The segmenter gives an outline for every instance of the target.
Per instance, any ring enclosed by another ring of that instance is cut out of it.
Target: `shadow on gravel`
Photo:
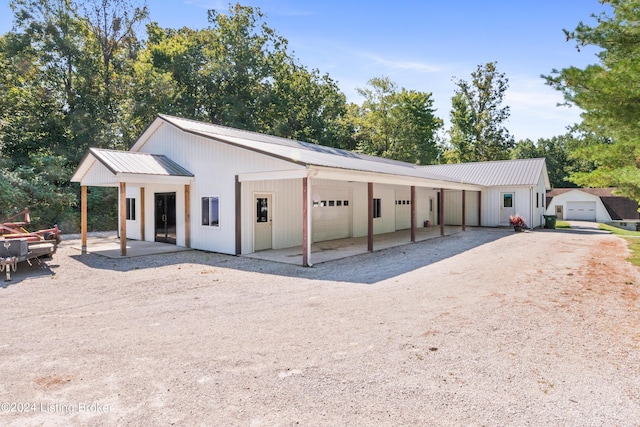
[[[5,281],[6,276],[5,272],[0,273],[0,289],[4,289],[12,285],[16,285],[22,282],[22,281],[38,277],[49,276],[53,277],[56,274],[54,270],[58,267],[53,258],[42,258],[39,263],[37,259],[31,260],[32,265],[30,265],[26,262],[22,262],[18,263],[16,272],[11,271],[11,281]]]
[[[390,278],[395,277],[454,256],[483,245],[514,234],[510,229],[474,228],[468,231],[449,236],[428,240],[350,257],[315,265],[311,268],[275,262],[194,250],[169,254],[142,256],[133,258],[111,259],[93,254],[71,254],[71,258],[92,268],[124,272],[141,269],[152,269],[157,267],[170,266],[185,268],[183,264],[193,264],[233,269],[248,272],[252,272],[305,279],[371,284]]]

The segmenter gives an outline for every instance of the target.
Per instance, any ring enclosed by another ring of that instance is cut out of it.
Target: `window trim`
[[[218,195],[204,195],[200,197],[201,216],[200,226],[205,227],[220,228],[220,201],[221,197]],[[211,203],[213,199],[217,199],[217,223],[211,225],[212,218],[212,214]],[[204,224],[204,214],[205,216],[204,207],[204,199],[208,199],[207,206],[208,220],[208,224]]]
[[[125,212],[125,217],[127,221],[136,221],[136,198],[134,197],[126,197],[125,206],[126,214]]]
[[[373,217],[374,219],[383,217],[382,216],[382,207],[381,198],[373,198],[373,207],[372,211]]]

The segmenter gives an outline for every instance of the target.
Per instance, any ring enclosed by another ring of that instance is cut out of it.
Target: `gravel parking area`
[[[94,255],[82,255],[71,247],[74,241],[65,241],[46,266],[20,267],[12,282],[0,283],[0,424],[20,426],[118,425],[333,426],[467,425],[472,426],[638,426],[640,422],[640,273],[626,261],[627,252],[625,240],[584,227],[580,231],[546,230],[518,233],[504,229],[481,229],[305,268],[272,262],[193,251],[116,260]]]

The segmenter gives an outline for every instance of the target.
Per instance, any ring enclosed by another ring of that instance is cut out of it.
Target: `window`
[[[328,203],[328,206],[332,207],[335,206],[335,202],[334,200],[330,200]]]
[[[540,193],[536,193],[536,208],[539,208],[540,206]]]
[[[136,219],[135,202],[135,198],[126,198],[126,220],[135,221]]]
[[[344,200],[343,202],[343,206],[349,206],[349,202],[348,200]]]
[[[202,226],[219,226],[219,197],[215,196],[207,196],[202,198]]]
[[[512,208],[513,206],[513,194],[511,193],[505,193],[507,194],[503,194],[503,207],[506,208]]]
[[[269,218],[269,199],[265,197],[263,198],[256,198],[256,223],[263,223],[268,222]]]
[[[380,218],[381,216],[381,199],[379,198],[374,198],[373,201],[373,218]]]

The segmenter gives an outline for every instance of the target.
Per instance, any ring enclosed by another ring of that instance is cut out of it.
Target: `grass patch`
[[[605,224],[600,223],[599,225],[599,229],[611,232],[613,234],[623,236],[629,236],[640,237],[640,232],[623,229]]]
[[[625,238],[628,243],[628,247],[631,253],[628,261],[637,267],[640,267],[640,237],[640,232],[623,229],[605,224],[599,224],[599,229],[603,230],[608,231],[615,235],[618,235]]]
[[[632,238],[625,238],[628,242],[628,247],[631,252],[631,254],[627,261],[631,262],[635,266],[640,267],[640,239]]]
[[[569,229],[571,228],[569,223],[565,221],[559,220],[557,220],[556,223],[556,228],[559,229]]]

